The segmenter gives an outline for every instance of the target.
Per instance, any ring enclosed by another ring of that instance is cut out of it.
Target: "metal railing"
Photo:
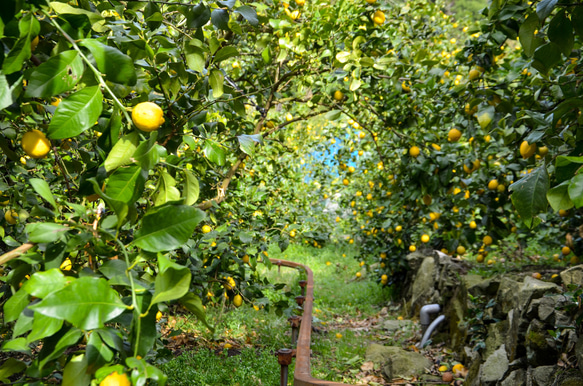
[[[352,386],[348,384],[316,379],[311,376],[310,365],[312,321],[312,313],[314,297],[313,294],[313,285],[314,283],[312,270],[306,265],[289,261],[277,259],[270,259],[273,264],[279,267],[302,268],[306,273],[307,279],[307,283],[305,287],[305,298],[303,302],[303,314],[300,325],[296,351],[296,361],[294,375],[294,386]]]

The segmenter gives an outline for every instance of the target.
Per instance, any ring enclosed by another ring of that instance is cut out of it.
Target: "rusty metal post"
[[[305,297],[302,295],[295,297],[295,300],[299,307],[303,307],[304,301],[305,301]]]
[[[288,320],[290,323],[292,329],[291,340],[292,345],[295,346],[297,342],[299,329],[301,322],[301,317],[296,315],[292,315]]]
[[[301,288],[301,295],[304,296],[305,296],[305,290],[307,283],[307,281],[305,280],[301,280],[300,279],[299,284]]]
[[[291,363],[293,354],[291,349],[283,348],[285,349],[281,349],[277,352],[278,356],[278,362],[281,367],[281,371],[280,386],[287,386],[288,382],[288,367]]]

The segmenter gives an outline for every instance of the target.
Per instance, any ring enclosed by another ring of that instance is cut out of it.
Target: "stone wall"
[[[469,264],[436,251],[432,257],[415,252],[407,257],[411,270],[407,277],[403,300],[410,317],[418,317],[422,305],[438,303],[446,317],[446,322],[440,326],[447,343],[457,354],[459,360],[470,369],[464,384],[473,386],[546,385],[583,385],[583,373],[577,370],[577,360],[583,365],[583,339],[578,339],[578,334],[582,331],[580,322],[576,322],[576,316],[581,313],[575,306],[573,295],[566,292],[567,284],[583,285],[583,264],[561,271],[559,276],[550,281],[536,279],[528,272],[512,273],[486,278],[468,273]]]

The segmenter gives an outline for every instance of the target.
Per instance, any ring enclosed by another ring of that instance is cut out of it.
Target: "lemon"
[[[292,239],[293,238],[296,236],[296,232],[297,231],[294,230],[290,231],[289,235]]]
[[[333,98],[337,101],[342,101],[344,99],[344,95],[341,90],[336,90],[333,95]]]
[[[248,264],[250,260],[249,256],[248,255],[244,255],[241,260],[244,262],[242,263]]]
[[[158,311],[156,314],[156,322],[158,322],[162,319],[163,315],[161,311]]]
[[[356,275],[357,278],[360,278],[362,276],[361,272],[357,272]]]
[[[202,232],[206,234],[207,233],[211,232],[212,230],[212,228],[208,225],[204,225],[202,228]]]
[[[463,255],[466,251],[466,248],[460,245],[460,246],[457,247],[456,251],[459,255]]]
[[[469,73],[469,80],[472,81],[479,78],[480,76],[480,71],[479,71],[476,69],[471,69]]]
[[[341,339],[342,338],[342,334],[338,333],[336,333],[336,337],[337,339]]]
[[[5,212],[4,217],[7,223],[12,224],[10,225],[15,225],[17,221],[18,215],[18,213],[14,210],[9,210]]]
[[[416,247],[415,245],[410,245],[409,247],[409,251],[411,252],[415,252],[417,248]]]
[[[359,137],[360,139],[364,139],[366,135],[366,133],[362,131],[360,132],[359,133]]]
[[[395,227],[395,231],[399,232],[403,230],[401,229],[403,229],[401,225],[399,225]]]
[[[448,367],[444,365],[443,365],[439,367],[438,371],[443,372],[448,371]]]
[[[236,295],[235,295],[233,299],[233,303],[235,306],[236,307],[240,307],[242,305],[243,301],[242,296],[238,294]]]
[[[165,121],[163,117],[163,112],[161,108],[156,104],[152,102],[141,102],[134,107],[132,111],[132,120],[136,127],[141,130],[147,132],[151,132],[157,130]]]
[[[401,85],[402,89],[404,92],[409,93],[411,90],[410,86],[404,81],[403,81]]]
[[[419,147],[415,146],[412,146],[409,150],[410,157],[411,156],[415,158],[420,154],[420,151]]]
[[[542,276],[540,273],[536,272],[532,274],[532,277],[539,280],[543,277]]]
[[[430,241],[430,239],[429,235],[425,234],[423,234],[421,238],[421,241],[424,243],[426,243]]]
[[[544,157],[545,156],[547,155],[549,150],[547,146],[542,146],[538,148],[539,154]]]
[[[461,364],[457,364],[452,367],[452,372],[453,370],[454,375],[460,375],[465,369],[463,365]]]
[[[568,211],[566,210],[561,209],[560,211],[559,209],[559,216],[562,217],[566,217],[568,215]]]
[[[529,145],[528,141],[523,141],[520,146],[520,152],[521,156],[525,159],[527,159],[534,155],[537,149],[537,145],[534,143]]]
[[[496,190],[499,184],[498,183],[497,179],[492,179],[488,184],[488,189],[491,190]]]
[[[367,0],[365,1],[369,4],[373,4],[377,1],[375,0]]]
[[[472,229],[476,229],[477,227],[477,225],[475,221],[471,221],[469,225],[470,228]]]
[[[448,140],[451,142],[458,142],[462,135],[461,131],[455,128],[452,128],[448,133]]]
[[[432,201],[432,197],[430,195],[426,194],[427,195],[424,195],[422,199],[424,204],[428,206],[431,205]]]
[[[31,42],[31,51],[35,51],[35,50],[38,45],[39,41],[39,37],[37,35]]]
[[[372,20],[375,24],[380,25],[384,23],[386,18],[384,12],[377,10],[372,17]]]
[[[301,15],[299,10],[293,10],[295,11],[291,12],[290,17],[293,20],[295,20],[299,18],[300,16]]]
[[[101,386],[131,386],[131,382],[130,381],[125,373],[121,374],[120,375],[118,372],[114,372],[110,374],[98,385]]]
[[[484,112],[478,116],[478,122],[480,125],[482,129],[486,129],[490,124],[492,121],[492,115],[488,112]]]
[[[43,158],[48,154],[51,148],[50,142],[45,135],[45,134],[38,130],[34,129],[25,133],[22,138],[21,143],[23,149],[28,156],[38,159]]]
[[[384,252],[383,251],[380,255],[381,260],[382,259],[385,259],[387,256],[388,255]]]
[[[482,254],[478,254],[477,258],[476,259],[477,262],[480,263],[484,262],[485,256]]]
[[[564,256],[566,256],[570,254],[571,253],[571,249],[567,246],[563,246],[565,247],[562,247],[561,252]]]
[[[54,97],[53,97],[50,103],[50,105],[55,106],[53,107],[58,107],[62,100],[60,99],[62,98]]]
[[[345,178],[345,180],[344,178],[342,182],[345,186],[349,185],[350,181],[349,180]]]
[[[491,245],[493,241],[492,237],[488,235],[485,235],[483,239],[483,243],[486,245]]]

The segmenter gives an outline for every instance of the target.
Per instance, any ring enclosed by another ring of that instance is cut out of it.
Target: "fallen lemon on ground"
[[[22,147],[26,154],[33,158],[37,159],[44,158],[49,152],[51,148],[50,142],[47,138],[44,133],[38,130],[34,129],[25,133],[22,138],[21,143]]]
[[[134,107],[132,111],[132,120],[136,127],[141,130],[147,132],[151,132],[157,130],[165,121],[163,117],[163,112],[161,108],[156,104],[152,102],[141,102]]]
[[[342,339],[342,334],[338,333],[336,333],[336,338],[340,339],[341,337]]]

